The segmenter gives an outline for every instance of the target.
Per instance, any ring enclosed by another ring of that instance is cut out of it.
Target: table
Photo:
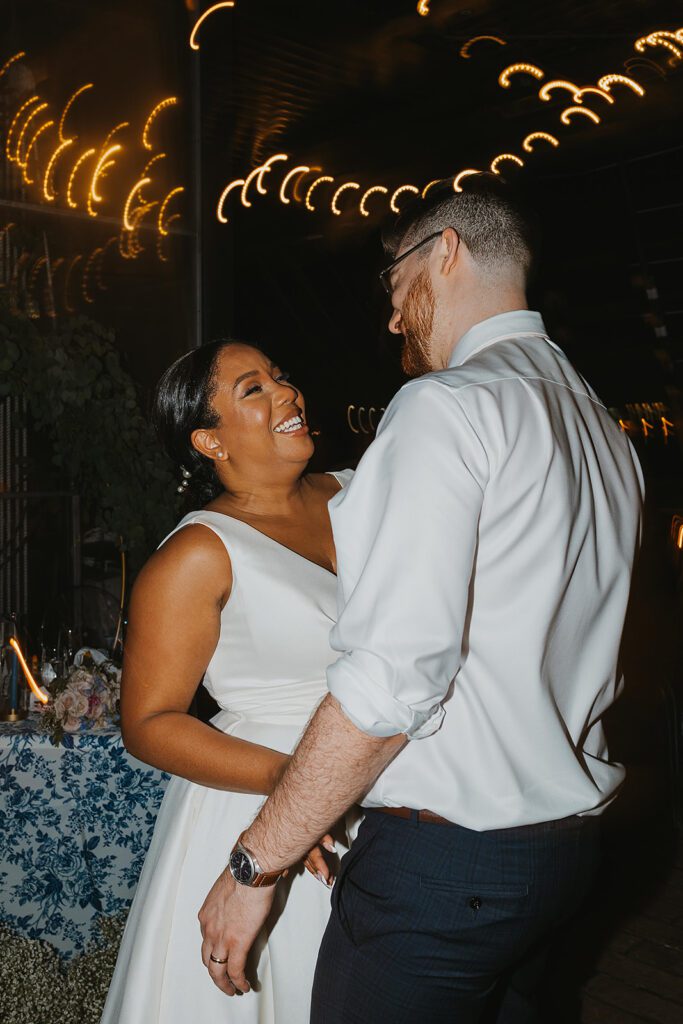
[[[40,732],[38,715],[19,723],[0,723],[0,919],[22,937],[49,941],[66,960],[83,952],[90,942],[98,940],[98,919],[124,913],[130,905],[166,784],[169,776],[140,762],[124,751],[119,728],[74,734],[74,748],[54,747],[45,733]]]

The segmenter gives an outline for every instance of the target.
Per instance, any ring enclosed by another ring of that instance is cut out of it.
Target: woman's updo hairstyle
[[[203,428],[210,429],[218,425],[219,418],[212,404],[217,387],[216,368],[219,355],[227,347],[238,342],[232,339],[218,339],[189,352],[177,360],[165,371],[156,388],[152,416],[153,424],[168,455],[182,473],[184,480],[178,491],[185,492],[195,505],[205,505],[219,495],[223,489],[215,469],[214,461],[198,452],[192,444],[191,435],[195,430]]]

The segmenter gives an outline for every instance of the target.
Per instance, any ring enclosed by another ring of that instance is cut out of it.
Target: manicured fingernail
[[[324,843],[323,845],[326,850],[331,853],[336,853],[336,846],[333,841],[328,843]]]
[[[323,885],[327,886],[327,882],[325,878],[319,870],[317,873],[316,871],[316,877]]]

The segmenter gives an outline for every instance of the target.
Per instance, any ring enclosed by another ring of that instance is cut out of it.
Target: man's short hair
[[[496,271],[510,265],[518,266],[528,276],[535,254],[537,229],[534,221],[522,202],[510,192],[497,176],[484,173],[464,179],[462,192],[454,192],[451,178],[432,187],[424,200],[416,198],[383,233],[383,244],[386,252],[395,259],[400,249],[406,249],[434,233],[452,226],[467,247],[474,261],[487,270]],[[426,246],[419,254],[425,258],[429,251]]]

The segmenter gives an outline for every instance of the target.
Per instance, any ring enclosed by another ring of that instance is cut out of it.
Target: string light
[[[551,93],[559,88],[570,92],[574,101],[577,102],[577,96],[581,89],[574,83],[564,80],[553,80],[544,84],[539,91],[539,98],[545,102],[551,101]]]
[[[13,649],[22,669],[27,682],[33,693],[40,702],[44,704],[48,703],[49,699],[48,695],[40,688],[34,679],[17,641],[14,637],[10,637],[9,644]]]
[[[0,69],[0,79],[15,62],[26,56],[26,54],[24,51],[20,51],[8,59],[3,65]]]
[[[375,185],[366,190],[359,203],[359,207],[361,215],[367,217],[370,215],[366,205],[368,198],[375,193],[379,193],[388,194],[388,188],[380,185]]]
[[[97,191],[97,185],[98,179],[116,162],[110,158],[114,153],[121,152],[123,148],[120,144],[113,144],[101,153],[92,176],[91,181],[88,198],[88,211],[91,216],[97,216],[97,211],[92,207],[92,203],[101,203],[104,199]]]
[[[529,153],[533,153],[533,148],[532,143],[537,140],[542,140],[547,142],[554,147],[558,147],[560,144],[556,137],[546,132],[540,131],[536,131],[527,135],[522,144],[524,150]]]
[[[16,127],[24,111],[32,104],[40,100],[39,95],[34,95],[25,101],[16,112],[7,132],[5,146],[6,155],[8,160],[14,161],[12,150],[12,138]]]
[[[48,102],[43,102],[29,112],[17,140],[14,157],[12,159],[21,166],[23,162],[21,155],[21,147],[29,125],[36,115],[48,108]]]
[[[163,254],[163,250],[164,238],[167,237],[160,234],[157,234],[157,241],[156,245],[158,258],[159,258],[161,262],[169,262],[169,256]],[[166,222],[167,232],[167,236],[170,235],[170,225],[181,216],[178,212],[170,216]]]
[[[172,96],[161,101],[153,108],[148,117],[143,128],[141,140],[145,149],[151,151],[153,147],[149,140],[149,131],[152,124],[161,111],[169,107],[178,103],[178,97]]]
[[[245,183],[245,179],[236,179],[227,185],[219,198],[217,206],[217,218],[220,223],[228,223],[228,218],[224,216],[223,211],[224,204],[227,197],[232,190],[236,188],[241,188]]]
[[[168,234],[168,227],[164,223],[164,214],[167,207],[174,197],[185,191],[184,186],[178,186],[171,190],[165,197],[160,206],[157,223],[159,233],[164,236]]]
[[[88,292],[88,278],[95,260],[103,251],[102,247],[97,247],[88,258],[84,266],[81,282],[81,290],[85,300],[89,304],[94,304],[95,298]]]
[[[392,195],[390,201],[390,210],[398,215],[400,211],[396,203],[398,196],[405,192],[410,192],[414,194],[419,194],[419,189],[412,185],[402,185],[397,188]]]
[[[576,114],[580,114],[589,118],[596,124],[600,123],[600,117],[593,111],[585,107],[580,106],[568,107],[562,112],[561,117],[562,122],[566,125],[570,124],[572,115]]]
[[[130,127],[130,122],[124,121],[117,125],[109,132],[104,141],[102,145],[103,149],[107,147],[114,135],[119,131],[126,127]]]
[[[674,424],[663,416],[661,416],[662,429],[665,441],[667,444],[670,431],[674,429]]]
[[[420,196],[424,199],[431,188],[436,185],[440,183],[443,179],[434,179],[428,183],[424,188]]]
[[[300,193],[301,186],[307,176],[307,172],[306,174],[302,174],[297,177],[292,191],[292,195],[294,200],[299,203],[304,202],[305,198]],[[323,169],[318,166],[311,166],[309,170],[310,173],[317,173]]]
[[[68,299],[69,286],[72,274],[77,263],[83,258],[81,254],[77,254],[72,260],[66,272],[64,287],[64,305],[67,312],[71,313],[75,313],[75,308],[70,305]]]
[[[598,80],[598,85],[600,89],[610,92],[612,84],[621,84],[627,87],[640,96],[644,96],[645,92],[644,88],[632,78],[619,74],[608,74]]]
[[[681,41],[676,33],[665,31],[656,31],[638,39],[634,45],[638,52],[643,53],[648,46],[653,47],[660,46],[670,51],[676,59],[676,61],[680,60],[682,53],[678,46],[671,42],[671,38],[675,39],[680,45]]]
[[[72,208],[77,208],[78,203],[74,201],[72,195],[72,190],[75,177],[78,170],[84,161],[97,153],[96,149],[90,148],[83,153],[78,157],[69,177],[66,192],[67,203]]]
[[[592,86],[586,86],[578,90],[575,96],[575,102],[580,104],[583,102],[582,97],[586,94],[592,94],[597,95],[606,100],[611,106],[615,102],[613,97],[608,92],[603,90],[600,88]]]
[[[61,141],[64,141],[64,136],[63,132],[65,120],[69,110],[77,98],[86,91],[94,87],[94,83],[88,83],[76,89],[67,102],[62,113],[59,124],[59,136]]]
[[[133,200],[137,192],[152,180],[148,177],[142,177],[135,183],[128,194],[127,198],[124,205],[123,218],[123,226],[125,230],[129,232],[133,230],[133,225],[130,220],[130,211]]]
[[[108,290],[107,286],[104,284],[102,267],[104,259],[109,248],[118,241],[118,236],[114,235],[108,240],[102,248],[100,256],[96,263],[96,270],[95,268],[97,286],[100,290],[104,291]]]
[[[338,206],[338,200],[343,192],[349,189],[360,189],[360,184],[355,182],[346,182],[339,187],[334,194],[331,203],[331,209],[334,215],[341,215],[341,211]]]
[[[190,35],[189,42],[190,47],[195,51],[199,51],[199,44],[196,37],[199,29],[202,24],[212,13],[221,8],[233,8],[235,5],[234,0],[225,0],[225,2],[220,2],[215,4],[209,8],[199,17],[194,26]]]
[[[28,145],[21,165],[24,179],[27,184],[33,184],[33,179],[29,177],[28,169],[28,165],[30,154],[36,144],[39,137],[47,130],[55,124],[54,120],[49,120],[40,126],[35,132]]]
[[[430,13],[430,9],[429,4],[430,0],[418,0],[417,8],[417,12],[420,16],[427,17]]]
[[[654,430],[654,426],[650,423],[643,417],[641,417],[641,423],[644,436],[647,439],[650,430]]]
[[[263,183],[263,178],[265,174],[270,172],[274,163],[288,160],[289,156],[283,153],[279,153],[267,159],[260,167],[256,176],[256,187],[258,192],[263,195],[267,194],[267,190]]]
[[[482,172],[476,169],[465,169],[456,176],[453,182],[453,188],[455,192],[462,192],[463,190],[460,185],[460,183],[466,176],[481,174]]]
[[[465,59],[470,59],[469,49],[477,42],[484,41],[492,41],[502,46],[507,45],[505,41],[498,37],[490,35],[478,35],[467,41],[462,47],[460,51],[460,56]]]
[[[499,174],[498,167],[499,163],[505,161],[510,161],[516,163],[519,167],[524,167],[524,161],[520,158],[513,154],[507,153],[503,153],[494,158],[491,162],[490,169],[494,174]]]
[[[541,69],[534,65],[522,62],[513,64],[504,69],[499,76],[498,81],[501,87],[506,88],[510,88],[510,77],[514,74],[527,74],[539,80],[543,78],[545,73]]]
[[[48,202],[52,202],[56,198],[56,194],[51,187],[51,180],[56,162],[60,155],[66,148],[74,143],[75,139],[69,138],[60,143],[53,152],[48,162],[43,181],[43,195]]]
[[[153,156],[152,156],[145,166],[142,172],[142,177],[148,176],[152,166],[158,161],[166,158],[167,154],[163,152],[161,152]]]
[[[288,172],[284,179],[283,179],[279,193],[279,197],[282,203],[286,205],[290,203],[291,201],[285,194],[286,187],[293,177],[298,174],[303,176],[312,169],[306,165],[299,165]]]
[[[358,428],[354,427],[351,421],[351,417],[352,411],[356,408],[354,404],[350,404],[347,408],[347,421],[349,428],[352,432],[356,434],[360,434],[360,430]]]
[[[335,179],[329,175],[325,175],[317,178],[311,185],[306,193],[305,204],[306,208],[313,213],[314,208],[311,202],[311,197],[314,190],[320,185],[327,182],[332,183]]]

